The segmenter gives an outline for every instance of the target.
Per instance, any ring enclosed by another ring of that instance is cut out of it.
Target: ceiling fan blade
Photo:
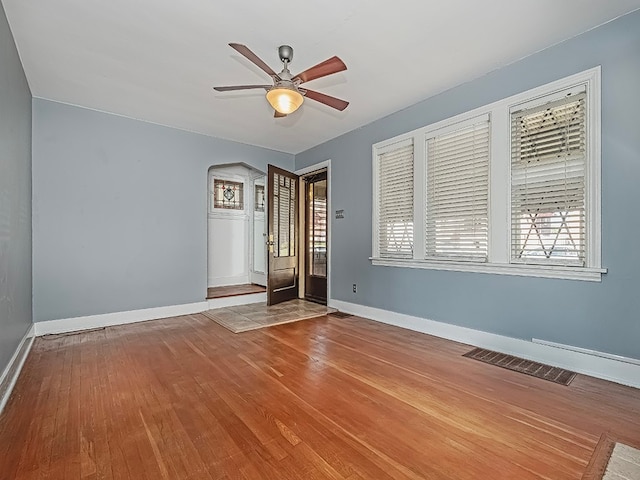
[[[253,63],[273,78],[280,80],[280,78],[276,72],[263,61],[254,53],[250,49],[244,45],[235,43],[230,43],[229,45]]]
[[[339,72],[347,69],[347,68],[343,61],[338,56],[334,56],[296,75],[292,80],[295,82],[298,80],[303,83]]]
[[[221,92],[230,91],[240,90],[257,89],[263,89],[267,90],[273,87],[271,85],[241,85],[237,86],[230,86],[212,87],[217,91]]]
[[[315,91],[306,89],[300,89],[300,92],[306,97],[324,104],[336,109],[342,111],[349,105],[349,102]]]
[[[274,110],[274,118],[280,118],[285,117],[288,115],[286,114],[281,113],[276,110]]]

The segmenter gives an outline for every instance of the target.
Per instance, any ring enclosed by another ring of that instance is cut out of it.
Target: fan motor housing
[[[279,56],[281,61],[284,62],[291,62],[293,57],[293,49],[291,46],[285,45],[281,45],[278,49]]]

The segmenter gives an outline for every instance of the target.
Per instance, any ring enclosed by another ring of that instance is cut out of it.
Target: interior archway
[[[236,285],[251,284],[266,285],[266,248],[264,236],[266,231],[265,173],[242,163],[211,166],[208,171],[207,244],[207,288]]]

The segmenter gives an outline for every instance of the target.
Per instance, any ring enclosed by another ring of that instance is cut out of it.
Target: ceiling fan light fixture
[[[285,115],[293,113],[302,105],[304,98],[298,91],[291,88],[275,87],[266,92],[266,97],[271,106],[278,112]]]
[[[346,66],[342,60],[336,56],[330,58],[293,76],[288,67],[293,57],[293,49],[285,44],[278,49],[280,59],[283,63],[283,70],[278,74],[246,46],[238,43],[229,43],[231,47],[271,77],[274,85],[242,85],[213,87],[216,91],[221,92],[256,89],[267,90],[266,97],[269,103],[275,111],[275,118],[282,117],[292,113],[302,106],[305,97],[340,111],[344,110],[349,104],[349,102],[304,87],[300,89],[298,88],[301,84],[346,70]]]

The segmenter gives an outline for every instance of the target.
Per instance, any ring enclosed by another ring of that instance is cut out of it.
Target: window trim
[[[607,273],[607,268],[596,268],[552,265],[515,264],[485,263],[477,263],[453,261],[440,261],[424,260],[384,259],[369,257],[373,266],[386,266],[449,271],[507,275],[587,281],[600,282],[602,274]]]
[[[373,189],[372,227],[372,265],[524,276],[600,282],[602,274],[608,271],[601,266],[601,66],[593,68],[526,91],[377,143],[372,145]],[[586,168],[586,257],[584,266],[523,264],[511,262],[510,255],[511,221],[511,147],[510,120],[512,111],[533,105],[582,85],[586,86],[587,104],[587,150],[588,160]],[[487,114],[490,118],[489,221],[489,261],[482,263],[426,259],[424,242],[426,187],[426,140],[438,131],[455,127],[459,124]],[[376,160],[378,154],[393,145],[412,138],[414,143],[414,259],[396,259],[380,258],[378,254],[377,235],[378,174]]]

